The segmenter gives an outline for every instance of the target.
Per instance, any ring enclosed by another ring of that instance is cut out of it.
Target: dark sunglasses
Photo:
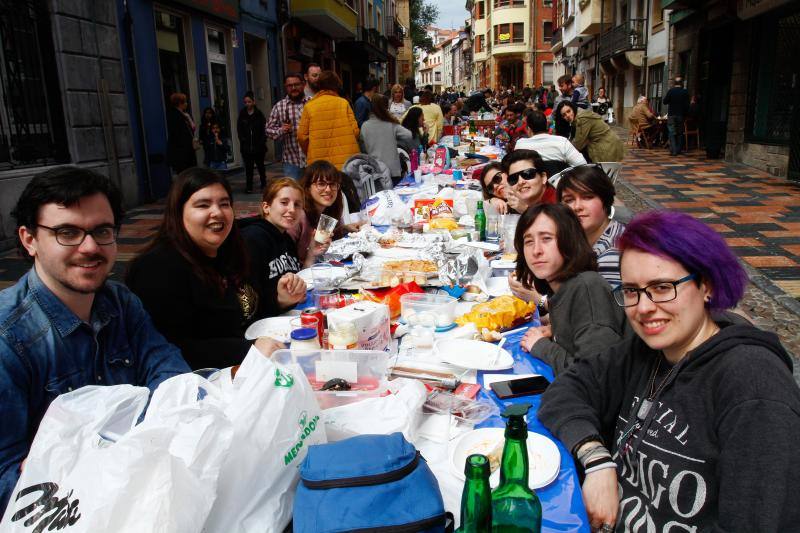
[[[487,185],[486,184],[487,187],[491,192],[494,188],[494,186],[499,185],[502,181],[505,174],[504,172],[500,171],[495,174]]]
[[[545,170],[538,169],[535,167],[527,169],[508,175],[507,181],[510,186],[515,186],[518,182],[520,178],[526,180],[530,180],[535,178],[539,174],[545,174]]]

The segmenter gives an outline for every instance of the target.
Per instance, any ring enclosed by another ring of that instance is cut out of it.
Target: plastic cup
[[[337,223],[337,219],[321,213],[314,237],[315,241],[322,244],[330,240]]]
[[[518,222],[521,216],[517,214],[508,214],[503,216],[502,228],[502,232],[504,244],[504,253],[515,253],[514,242],[514,238]]]
[[[331,264],[327,263],[320,263],[312,265],[311,269],[314,289],[328,289],[333,288],[333,268]]]

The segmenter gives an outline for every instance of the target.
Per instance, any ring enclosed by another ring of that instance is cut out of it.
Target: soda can
[[[309,307],[302,311],[300,316],[301,318],[301,324],[305,325],[316,326],[318,331],[318,336],[320,340],[322,339],[325,331],[325,316],[319,308],[315,307]],[[312,317],[316,320],[313,320],[309,317]]]

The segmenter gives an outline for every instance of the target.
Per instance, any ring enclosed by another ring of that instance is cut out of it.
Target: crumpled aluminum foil
[[[357,253],[372,253],[377,245],[369,240],[368,236],[361,234],[350,234],[352,235],[332,242],[329,248],[323,256],[324,260],[328,261],[332,260],[341,261]]]
[[[457,285],[466,286],[478,272],[479,268],[479,264],[477,259],[474,255],[474,251],[466,251],[456,256],[455,258],[449,257],[437,263],[439,268],[439,278],[443,284],[452,286]]]

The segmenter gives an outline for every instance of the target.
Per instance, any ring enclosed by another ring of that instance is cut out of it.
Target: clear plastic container
[[[422,293],[410,293],[400,296],[401,310],[401,316],[404,321],[411,326],[419,324],[428,326],[443,327],[449,326],[454,322],[457,299],[446,295]]]
[[[274,352],[272,357],[277,363],[304,373],[314,390],[321,409],[326,409],[360,401],[369,398],[382,396],[386,391],[390,354],[380,351],[356,350],[316,350],[312,351],[284,349]],[[348,382],[351,390],[333,390],[329,391],[319,390],[332,378],[343,379]]]

